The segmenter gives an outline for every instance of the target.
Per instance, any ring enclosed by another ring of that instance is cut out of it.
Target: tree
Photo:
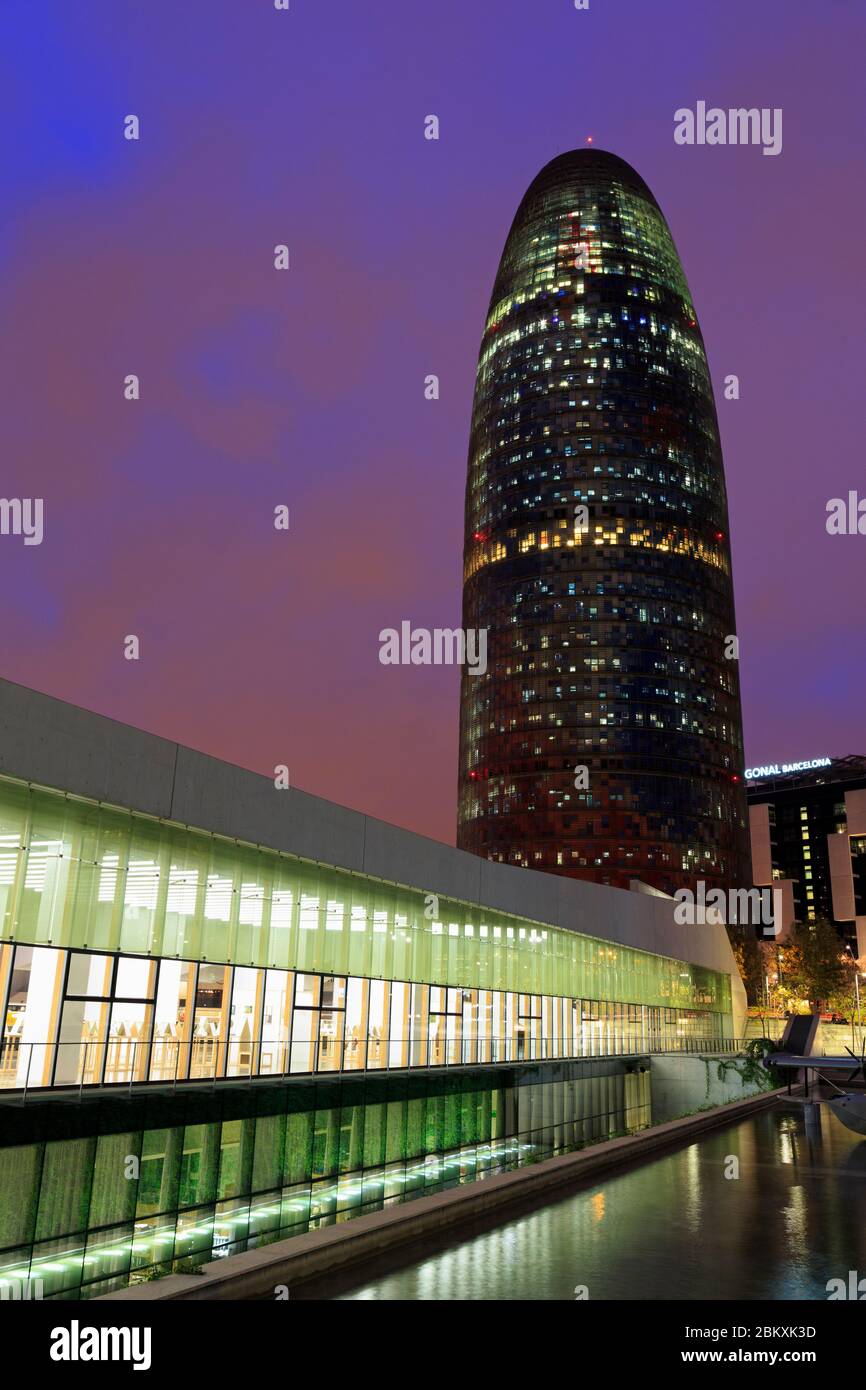
[[[762,945],[751,931],[729,929],[732,949],[746,992],[748,1005],[754,1006],[763,1003],[765,963]]]
[[[781,970],[786,989],[795,997],[808,1000],[814,1012],[820,1011],[821,1004],[840,992],[844,986],[847,976],[840,938],[832,924],[822,918],[812,922],[798,923],[790,940],[781,950]]]
[[[862,974],[864,961],[846,955],[843,959],[843,977],[839,989],[829,996],[827,1002],[829,1008],[853,1021],[857,1021],[858,1007],[858,996],[857,977],[858,973]],[[861,999],[860,1004],[862,1013],[863,1000]]]

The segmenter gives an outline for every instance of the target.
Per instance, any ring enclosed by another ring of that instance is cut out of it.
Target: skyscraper
[[[462,674],[458,845],[483,857],[622,886],[634,878],[668,892],[700,880],[719,888],[751,883],[727,506],[717,422],[706,356],[691,297],[669,229],[652,192],[627,162],[595,148],[559,155],[541,170],[520,204],[501,257],[479,355],[468,461],[463,602],[464,628],[488,628],[488,672]]]

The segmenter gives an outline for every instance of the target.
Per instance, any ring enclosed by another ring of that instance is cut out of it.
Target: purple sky
[[[383,626],[459,624],[462,518],[468,428],[478,344],[499,255],[518,200],[541,165],[587,138],[627,159],[648,181],[667,216],[695,298],[716,387],[730,504],[748,763],[864,751],[866,537],[826,535],[826,499],[866,485],[862,446],[864,11],[855,0],[593,0],[585,13],[566,0],[294,0],[287,15],[265,0],[75,0],[74,4],[5,0],[0,25],[0,91],[4,213],[0,228],[2,496],[45,498],[45,541],[38,547],[0,536],[3,676],[265,772],[288,763],[293,784],[445,840],[454,841],[458,679],[453,669],[381,667],[376,636]],[[675,146],[673,111],[702,99],[715,106],[783,107],[784,151]],[[127,372],[142,376],[141,402],[121,399]],[[423,140],[423,118],[433,112],[442,122],[439,143]],[[275,243],[290,245],[291,271],[272,269]],[[289,534],[272,529],[276,504],[291,506]],[[724,402],[720,383],[737,372],[742,399]],[[125,634],[140,635],[142,660],[123,660]],[[121,138],[128,112],[142,119],[138,144]],[[441,376],[441,400],[424,401],[426,373]]]

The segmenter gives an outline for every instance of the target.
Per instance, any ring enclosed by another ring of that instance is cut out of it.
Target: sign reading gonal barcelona
[[[790,763],[765,765],[745,769],[745,780],[751,780],[774,776],[782,776],[831,766],[831,758],[825,756],[818,758]]]

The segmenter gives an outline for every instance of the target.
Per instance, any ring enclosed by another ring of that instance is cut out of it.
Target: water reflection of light
[[[683,1203],[685,1220],[688,1228],[697,1235],[701,1231],[702,1221],[703,1191],[701,1168],[701,1149],[699,1144],[693,1144],[684,1152],[683,1177]]]
[[[794,1143],[795,1130],[793,1124],[784,1123],[780,1128],[778,1138],[778,1157],[780,1162],[787,1165],[795,1163],[796,1153]]]
[[[789,1251],[793,1259],[804,1261],[808,1258],[809,1246],[807,1238],[808,1216],[804,1186],[798,1184],[790,1188],[787,1205],[783,1209],[782,1214],[786,1230]]]

